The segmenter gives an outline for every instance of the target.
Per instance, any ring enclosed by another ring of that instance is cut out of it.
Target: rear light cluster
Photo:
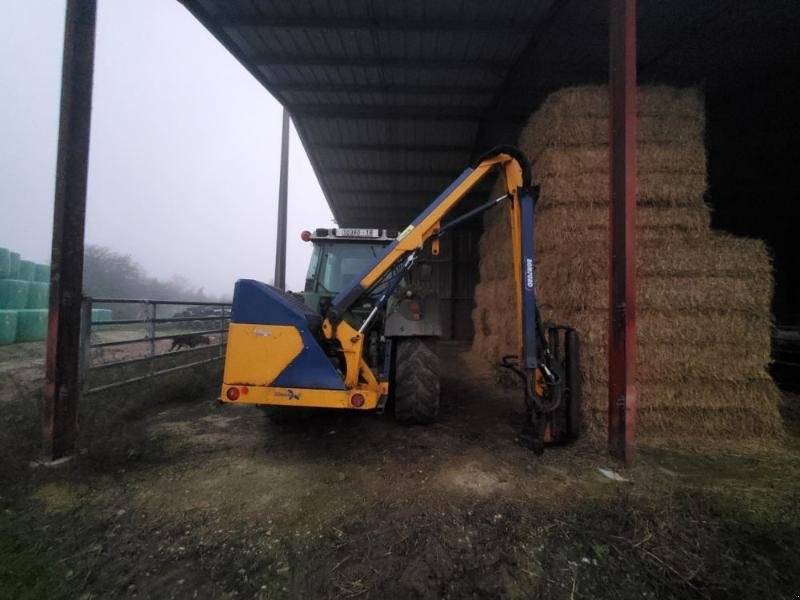
[[[226,397],[231,401],[235,401],[239,399],[240,395],[247,395],[249,392],[249,388],[246,386],[240,388],[234,387],[230,387],[226,392]]]
[[[412,321],[421,321],[421,308],[419,302],[413,300],[408,301],[408,306],[410,317]]]
[[[233,386],[228,388],[225,394],[229,401],[237,401],[242,396],[246,396],[249,392],[249,387],[246,386],[238,387]],[[351,405],[355,408],[362,408],[365,404],[365,397],[360,393],[354,393],[350,398]]]

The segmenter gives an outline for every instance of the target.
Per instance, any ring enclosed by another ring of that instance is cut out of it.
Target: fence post
[[[92,298],[84,297],[82,301],[81,310],[79,345],[79,402],[87,388],[87,376],[90,359],[89,355],[91,344]]]
[[[146,308],[145,312],[147,321],[146,326],[147,336],[149,339],[149,359],[148,363],[149,375],[153,376],[154,370],[155,345],[156,325],[155,321],[157,312],[157,304],[153,301],[146,301]]]

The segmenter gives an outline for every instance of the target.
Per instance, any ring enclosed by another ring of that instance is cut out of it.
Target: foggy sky
[[[132,255],[150,274],[166,280],[178,273],[211,294],[229,294],[236,279],[245,276],[267,281],[273,277],[280,144],[281,106],[176,0],[101,0],[98,11],[86,233],[86,241]],[[4,19],[0,21],[0,175],[0,244],[38,262],[49,262],[50,251],[64,19],[64,0],[3,0]],[[299,240],[301,229],[332,225],[331,214],[296,133],[292,131],[290,146],[287,287],[301,289],[311,246]]]

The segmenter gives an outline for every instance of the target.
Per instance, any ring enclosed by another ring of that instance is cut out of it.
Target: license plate
[[[340,228],[337,228],[335,234],[338,237],[365,237],[363,238],[379,237],[379,230],[375,229]]]

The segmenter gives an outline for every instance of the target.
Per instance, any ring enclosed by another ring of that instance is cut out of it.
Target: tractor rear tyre
[[[438,416],[440,397],[440,360],[435,348],[436,338],[406,337],[397,339],[396,343],[394,389],[394,407],[395,417],[398,421],[409,424],[426,424],[435,421]]]

